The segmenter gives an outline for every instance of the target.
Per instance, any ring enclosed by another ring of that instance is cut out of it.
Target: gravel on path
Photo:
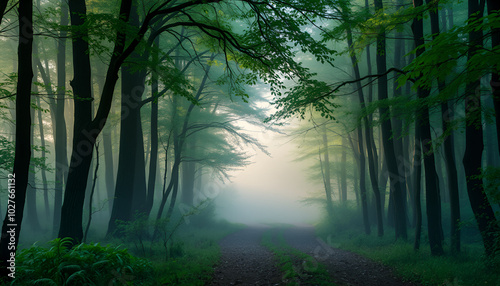
[[[210,285],[222,285],[226,286],[231,285],[284,285],[281,278],[282,274],[277,267],[272,253],[261,244],[262,235],[270,227],[260,226],[258,227],[249,227],[228,236],[220,241],[221,251],[221,259],[219,265],[216,267],[214,276]]]

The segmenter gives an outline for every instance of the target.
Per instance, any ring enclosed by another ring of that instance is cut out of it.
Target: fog
[[[20,1],[0,2],[0,212],[4,219],[0,244],[0,285],[136,285],[500,285],[500,258],[500,1],[251,1],[131,1]],[[368,264],[352,252],[389,265]]]
[[[286,135],[269,131],[261,134],[258,139],[266,146],[270,156],[258,150],[252,159],[253,163],[242,170],[233,173],[232,182],[225,185],[220,197],[216,198],[217,215],[229,221],[248,224],[265,223],[310,224],[318,220],[320,213],[318,205],[307,205],[301,201],[322,187],[306,180],[304,163],[293,162],[293,154],[297,147],[290,142],[290,137]]]

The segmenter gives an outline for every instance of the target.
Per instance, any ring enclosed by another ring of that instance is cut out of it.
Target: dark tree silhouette
[[[9,183],[14,183],[14,187],[10,188],[9,193],[9,198],[6,216],[3,222],[0,244],[0,277],[5,278],[12,272],[7,267],[11,264],[7,261],[12,259],[12,255],[15,255],[18,244],[23,218],[30,161],[31,151],[30,139],[31,119],[30,115],[31,91],[31,85],[33,76],[32,63],[33,33],[33,5],[31,0],[20,0],[18,8],[19,34],[18,57],[18,76],[16,94],[16,118],[15,153],[13,173],[9,178]],[[13,215],[9,215],[9,209],[14,209]]]

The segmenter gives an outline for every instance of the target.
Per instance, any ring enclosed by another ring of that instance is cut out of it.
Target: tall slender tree
[[[445,165],[447,172],[447,186],[449,190],[450,206],[450,226],[451,248],[452,252],[456,253],[460,251],[460,208],[458,186],[458,178],[454,153],[454,137],[452,132],[450,123],[453,118],[453,103],[449,102],[445,102],[441,104],[442,121],[441,121],[443,132],[451,134],[444,137],[443,148],[445,161]],[[431,7],[430,12],[431,30],[434,40],[439,35],[440,31],[439,25],[438,6],[428,0],[425,1]],[[441,80],[438,80],[438,90],[442,92],[445,86],[445,82]]]
[[[143,215],[146,199],[146,186],[144,152],[143,136],[140,112],[142,98],[145,88],[146,69],[137,69],[134,65],[144,62],[148,56],[146,52],[133,51],[129,58],[130,62],[129,65],[123,66],[121,70],[122,79],[121,84],[121,108],[120,131],[119,157],[116,182],[115,187],[113,207],[110,220],[108,233],[113,233],[116,227],[115,220],[128,221],[133,219],[135,215]],[[141,25],[138,12],[138,1],[133,1],[129,22],[133,27],[137,28]]]
[[[59,230],[63,193],[64,182],[66,181],[68,167],[67,148],[67,137],[66,122],[64,114],[65,110],[66,78],[66,51],[67,33],[65,29],[62,29],[57,40],[57,57],[56,61],[57,69],[57,95],[55,129],[55,177],[54,200],[53,229],[54,235]],[[61,13],[60,26],[67,26],[69,21],[67,1],[61,1],[60,7]]]
[[[482,180],[480,179],[481,169],[482,153],[484,148],[482,124],[481,103],[481,98],[479,89],[480,83],[480,78],[473,78],[466,84],[465,95],[466,145],[463,159],[463,163],[467,179],[467,190],[470,203],[485,247],[485,251],[488,256],[494,255],[497,248],[495,245],[500,233],[498,223],[483,186]],[[468,58],[469,62],[483,44],[483,31],[475,29],[471,29],[469,33],[469,41]],[[468,14],[470,22],[482,18],[484,8],[479,4],[484,2],[477,0],[468,0]],[[474,67],[468,66],[469,71]]]
[[[399,170],[394,146],[394,142],[390,139],[392,136],[392,125],[390,120],[387,119],[382,121],[381,125],[382,135],[382,142],[388,169],[391,186],[391,192],[393,193],[394,203],[395,232],[396,238],[407,239],[407,235],[406,214],[405,205],[404,188]],[[381,75],[378,79],[378,100],[386,100],[388,97],[388,87],[386,55],[386,39],[384,27],[380,27],[377,36],[376,61],[377,69],[377,73]],[[375,10],[380,13],[384,11],[383,2],[380,0],[375,0]],[[379,107],[380,116],[387,116],[390,112],[389,108],[385,107]]]
[[[0,244],[0,277],[5,278],[10,277],[11,272],[7,267],[11,264],[7,261],[15,255],[19,241],[23,218],[31,152],[30,140],[31,116],[30,118],[31,86],[33,76],[32,63],[33,31],[33,4],[31,0],[20,0],[18,8],[18,29],[19,33],[18,56],[18,75],[16,93],[16,118],[15,153],[13,173],[9,177],[9,203],[6,210],[15,209],[15,213],[11,214],[7,211],[3,222]]]
[[[158,113],[159,111],[158,106],[158,91],[159,80],[157,71],[153,71],[151,78],[151,97],[155,98],[151,103],[151,120],[150,135],[151,149],[150,153],[149,168],[148,182],[147,189],[147,196],[144,210],[146,215],[149,216],[153,205],[155,190],[156,176],[158,164]],[[154,50],[152,55],[152,59],[153,63],[158,63],[159,59],[158,50]],[[160,43],[160,39],[158,36],[154,41],[153,48],[159,48]]]
[[[86,138],[85,134],[89,134],[88,126],[91,122],[91,106],[92,102],[91,91],[91,70],[89,54],[89,43],[85,40],[88,36],[88,30],[80,28],[84,26],[86,17],[86,5],[84,1],[69,1],[69,6],[72,27],[79,30],[75,34],[72,44],[73,50],[73,61],[74,79],[70,82],[75,96],[74,103],[74,112],[75,116],[74,125],[74,132],[70,165],[70,170],[63,203],[61,211],[61,220],[60,224],[59,237],[71,237],[80,242],[83,237],[83,231],[81,227],[82,219],[82,212],[77,210],[83,209],[83,205],[88,176],[83,176],[83,174],[87,174],[91,164],[93,148],[95,142],[95,138]]]
[[[493,93],[494,107],[496,115],[495,119],[496,121],[497,139],[499,152],[500,150],[500,71],[496,70],[496,71],[492,72],[492,75],[490,83]],[[500,46],[500,28],[494,27],[491,31],[492,50]],[[500,12],[500,2],[493,0],[487,0],[487,9],[489,16]]]
[[[420,136],[424,158],[425,179],[426,193],[426,205],[429,241],[432,255],[441,255],[444,253],[442,245],[441,205],[440,200],[438,178],[435,167],[434,151],[432,144],[431,129],[429,117],[429,111],[425,103],[419,109],[417,115],[418,128],[420,129]],[[424,44],[423,23],[421,15],[417,15],[414,20],[412,26],[415,44],[417,46],[416,57],[421,57],[425,50],[422,46]],[[419,99],[424,99],[428,97],[431,92],[427,89],[419,86],[417,91]],[[414,0],[414,8],[422,7],[423,0]]]
[[[364,125],[365,134],[364,138],[367,152],[370,178],[372,189],[374,193],[376,208],[378,236],[383,236],[384,232],[383,221],[383,206],[381,202],[381,198],[376,171],[375,152],[372,147],[372,129],[370,126],[367,115],[362,117],[359,128],[362,129]],[[363,89],[361,83],[361,77],[358,64],[358,60],[355,54],[353,43],[351,27],[347,27],[347,42],[349,49],[350,56],[356,82],[356,88],[361,110],[364,111],[365,107],[365,102]]]
[[[327,129],[325,124],[323,124],[321,132],[322,134],[322,141],[323,145],[320,149],[320,160],[321,167],[324,187],[325,188],[326,200],[327,205],[326,206],[328,214],[332,217],[333,215],[332,191],[331,182],[330,159],[329,156],[329,145],[327,133]],[[321,158],[321,155],[323,155],[323,158]]]

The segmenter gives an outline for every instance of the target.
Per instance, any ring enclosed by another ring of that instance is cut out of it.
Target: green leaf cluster
[[[473,56],[467,59],[469,50],[472,48],[468,42],[468,34],[473,31],[491,31],[492,29],[500,27],[500,14],[496,12],[483,17],[471,20],[464,25],[455,27],[446,32],[441,33],[432,40],[411,52],[415,53],[417,49],[425,48],[425,52],[405,67],[406,74],[398,79],[400,86],[404,85],[409,79],[415,79],[413,87],[415,89],[419,87],[426,89],[431,89],[435,80],[444,81],[448,82],[437,98],[437,102],[432,102],[435,104],[445,101],[456,96],[457,92],[467,83],[473,82],[489,73],[500,71],[500,47],[490,48],[486,46],[482,47],[477,47],[478,49]]]

